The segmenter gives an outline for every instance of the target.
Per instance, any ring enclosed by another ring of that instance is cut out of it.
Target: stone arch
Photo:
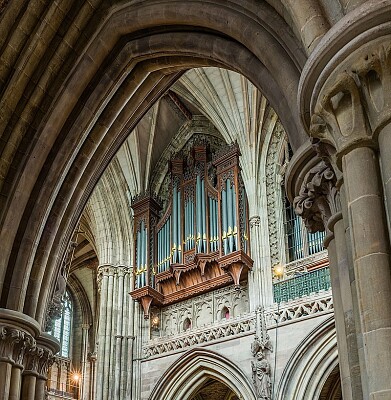
[[[2,231],[3,259],[6,266],[1,272],[0,282],[4,282],[1,306],[21,311],[41,321],[53,281],[68,243],[92,190],[104,170],[130,131],[161,94],[187,69],[200,66],[220,66],[242,73],[261,90],[281,117],[293,144],[298,147],[307,137],[299,127],[299,121],[295,104],[300,72],[306,57],[284,20],[268,5],[249,0],[239,4],[219,0],[205,8],[201,2],[191,0],[182,5],[174,1],[147,4],[143,2],[113,6],[108,10],[102,10],[99,27],[88,36],[92,39],[87,42],[64,80],[57,82],[57,93],[47,112],[32,133],[29,147],[21,150],[25,158],[13,180],[1,220],[9,229]]]
[[[321,391],[320,395],[319,400],[342,400],[342,391],[340,373],[339,366],[336,366],[330,374],[327,379]]]
[[[334,315],[324,321],[309,333],[297,347],[293,354],[290,358],[282,374],[276,393],[276,400],[283,400],[288,398],[292,400],[311,399],[319,399],[322,390],[329,376],[338,365],[337,341],[334,320]]]
[[[149,400],[158,400],[162,399],[169,400],[189,400],[207,380],[212,378],[223,383],[234,392],[243,400],[255,400],[255,395],[250,382],[240,369],[231,361],[217,353],[209,350],[195,348],[186,353],[176,361],[167,369],[158,382],[150,395]]]

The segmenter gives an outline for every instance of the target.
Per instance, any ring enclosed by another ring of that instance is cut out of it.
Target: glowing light
[[[80,382],[78,381],[82,378],[81,377],[80,373],[76,372],[73,372],[71,376],[71,379],[75,382]]]
[[[282,277],[284,274],[284,267],[280,264],[278,264],[274,266],[274,274],[278,277]]]
[[[158,316],[156,315],[155,314],[152,318],[152,328],[157,329],[158,329],[160,321]]]

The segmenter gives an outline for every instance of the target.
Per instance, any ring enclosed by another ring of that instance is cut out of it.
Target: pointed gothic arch
[[[310,399],[319,399],[322,390],[328,378],[338,365],[338,357],[336,333],[334,317],[332,316],[313,329],[299,344],[286,365],[281,377],[276,393],[275,399],[280,400],[289,399],[293,400]]]
[[[21,169],[10,181],[9,199],[2,215],[5,226],[10,226],[3,238],[5,267],[0,277],[0,283],[4,281],[1,304],[34,317],[41,323],[44,318],[45,308],[66,247],[88,199],[101,174],[130,131],[161,94],[188,68],[211,65],[224,67],[241,73],[252,81],[265,95],[281,117],[298,148],[307,136],[298,126],[298,117],[294,108],[301,68],[305,61],[305,56],[289,27],[272,8],[249,0],[240,5],[218,1],[213,6],[203,9],[202,3],[190,1],[178,6],[178,2],[170,1],[144,6],[143,2],[112,7],[104,11],[99,23],[86,41],[80,42],[81,56],[71,60],[68,69],[62,74],[49,109],[44,118],[36,123],[37,128]],[[25,268],[14,268],[22,264]]]
[[[195,348],[187,352],[171,365],[165,372],[160,379],[150,395],[149,400],[189,400],[206,381],[213,379],[221,382],[238,395],[241,400],[255,400],[255,395],[250,380],[234,363],[221,355],[213,351],[199,348]]]

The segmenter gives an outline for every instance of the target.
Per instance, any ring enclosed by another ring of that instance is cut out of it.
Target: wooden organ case
[[[147,194],[137,196],[131,201],[134,214],[134,290],[130,293],[133,299],[141,302],[145,318],[148,318],[150,306],[165,306],[214,289],[234,283],[238,288],[240,281],[245,279],[253,264],[250,253],[248,218],[248,205],[239,165],[240,152],[236,143],[221,149],[212,156],[208,150],[208,144],[204,141],[194,143],[187,156],[177,155],[171,159],[169,167],[170,178],[169,191],[169,198],[166,202],[166,209],[162,212],[161,202],[154,196]]]

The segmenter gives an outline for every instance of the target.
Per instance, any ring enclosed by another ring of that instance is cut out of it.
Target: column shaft
[[[21,384],[22,378],[21,374],[22,372],[21,367],[14,366],[12,369],[11,382],[9,396],[9,400],[18,400],[20,399],[21,389]]]
[[[385,198],[388,227],[391,241],[391,151],[390,153],[391,145],[391,124],[387,124],[381,131],[379,135],[380,163],[382,174],[383,183]]]
[[[337,342],[339,358],[339,365],[341,380],[342,394],[344,400],[359,400],[354,397],[352,392],[351,377],[348,358],[346,355],[348,354],[347,336],[342,303],[341,285],[338,267],[338,256],[336,246],[336,239],[332,238],[327,247],[330,263],[330,272],[334,306],[334,313],[337,337]]]
[[[388,374],[391,369],[391,309],[389,300],[391,292],[390,259],[388,237],[380,176],[378,169],[378,159],[373,149],[366,147],[354,149],[343,157],[343,168],[351,230],[352,247],[362,334],[364,343],[366,370],[368,378],[369,395],[371,400],[391,398],[391,381]]]
[[[35,394],[35,400],[45,400],[45,393],[46,379],[41,377],[38,377],[36,381]]]
[[[349,371],[352,398],[355,400],[363,399],[363,395],[360,371],[360,364],[358,352],[357,338],[353,306],[353,297],[351,289],[349,272],[350,268],[345,236],[345,229],[343,220],[341,219],[334,224],[335,245],[338,261],[338,271],[341,299],[341,303],[345,333],[346,337],[340,339],[346,341],[346,353],[340,353],[340,361],[346,355]]]
[[[96,400],[103,400],[103,383],[105,355],[105,340],[106,318],[106,312],[107,298],[108,276],[103,272],[102,280],[101,284],[100,303],[99,321],[98,340],[98,350],[96,370],[97,379],[96,380]]]
[[[88,340],[88,334],[89,326],[87,325],[88,326],[83,325],[82,328],[82,345],[81,366],[81,378],[80,397],[82,400],[86,400],[85,397],[86,387],[87,381],[86,377],[87,371],[87,362]]]
[[[118,267],[123,269],[119,271],[118,278],[117,313],[117,326],[116,343],[115,366],[114,385],[115,383],[114,392],[114,397],[120,400],[121,371],[121,350],[123,334],[122,329],[123,313],[122,315],[123,306],[123,302],[124,292],[123,294],[124,286],[124,280],[123,267]]]
[[[106,309],[106,323],[104,341],[104,352],[103,379],[103,399],[106,400],[109,398],[110,380],[111,374],[111,370],[113,361],[111,358],[111,336],[113,335],[112,328],[113,297],[114,278],[112,268],[109,273],[108,282],[107,301],[105,305]]]
[[[23,376],[22,391],[22,395],[21,400],[35,400],[36,381],[36,377],[37,376],[28,374]]]
[[[268,234],[267,226],[261,226],[264,224],[261,217],[257,216],[253,216],[250,220],[250,236],[251,256],[254,261],[254,265],[249,277],[249,287],[250,309],[253,310],[260,306],[270,306],[273,302],[273,296],[272,281],[270,259],[270,255],[263,254],[265,246],[262,246],[262,243],[268,243],[268,238],[264,236]],[[267,217],[263,219],[267,222]]]
[[[0,400],[8,400],[9,398],[10,386],[11,377],[12,365],[10,362],[4,361],[0,361],[0,389],[1,387],[0,396]]]
[[[132,382],[132,349],[129,345],[129,336],[133,337],[133,325],[134,311],[133,313],[134,302],[129,294],[131,290],[132,274],[131,269],[128,269],[125,276],[124,281],[124,306],[122,311],[123,319],[123,334],[124,338],[122,341],[122,352],[121,391],[121,397],[126,398],[126,393],[131,393],[131,391],[127,389],[128,382]]]

